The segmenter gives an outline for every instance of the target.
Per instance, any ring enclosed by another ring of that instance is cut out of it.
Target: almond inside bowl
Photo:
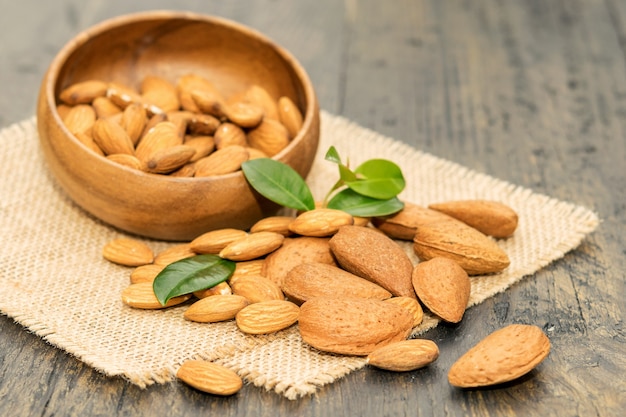
[[[174,83],[186,74],[195,74],[211,81],[224,97],[234,96],[254,85],[263,87],[276,102],[281,97],[288,97],[303,115],[302,127],[290,140],[287,146],[272,157],[289,165],[305,178],[311,168],[319,140],[319,107],[313,87],[304,69],[290,53],[261,34],[242,25],[219,18],[189,13],[158,11],[117,17],[94,26],[79,34],[66,44],[52,61],[41,85],[37,108],[38,128],[41,146],[48,167],[62,188],[73,201],[93,216],[126,232],[157,239],[182,241],[190,240],[207,231],[230,227],[246,230],[259,219],[276,213],[279,207],[262,197],[251,188],[240,171],[227,174],[203,177],[181,178],[133,169],[110,160],[90,150],[67,128],[58,110],[60,92],[78,82],[95,79],[124,85],[139,90],[142,80],[149,76],[157,76]]]

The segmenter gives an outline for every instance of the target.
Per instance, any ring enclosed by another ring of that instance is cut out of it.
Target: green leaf
[[[346,166],[342,164],[339,164],[339,169],[340,179],[344,182],[351,182],[356,181],[358,180],[357,175]]]
[[[284,163],[268,158],[260,158],[247,161],[242,164],[242,170],[247,180],[253,188],[265,197],[274,202],[283,206],[305,211],[312,210],[316,207],[311,191],[302,177],[293,169]]]
[[[401,169],[394,163],[390,161],[382,159],[372,159],[365,162],[358,167],[354,171],[360,178],[355,181],[346,181],[346,185],[354,191],[365,196],[383,200],[391,199],[399,194],[405,188],[405,181]]]
[[[369,217],[390,215],[399,211],[405,206],[397,197],[382,200],[364,196],[350,189],[345,189],[335,195],[328,204],[328,208],[342,210],[355,216],[364,217]]]
[[[339,164],[341,164],[341,159],[338,153],[338,152],[334,146],[331,146],[328,150],[325,156],[325,160],[326,160]]]
[[[153,284],[153,289],[156,296],[160,303],[164,305],[172,298],[178,296],[213,287],[229,278],[235,270],[235,262],[223,259],[215,255],[205,254],[203,255],[197,255],[174,262],[166,266],[156,277]]]

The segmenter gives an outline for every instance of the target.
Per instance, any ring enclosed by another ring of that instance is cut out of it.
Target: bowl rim
[[[93,37],[106,33],[110,29],[146,20],[165,20],[176,19],[210,23],[238,31],[267,45],[277,53],[294,72],[302,85],[304,96],[305,112],[303,116],[303,125],[298,133],[285,148],[270,159],[280,160],[294,147],[303,140],[304,133],[310,130],[315,120],[319,118],[319,106],[315,90],[308,74],[304,68],[291,52],[261,32],[246,25],[224,17],[187,11],[161,9],[124,14],[105,19],[78,32],[59,50],[50,63],[44,78],[45,87],[44,89],[45,99],[55,122],[72,142],[80,146],[87,153],[91,152],[68,130],[57,110],[55,91],[61,69],[72,53],[85,44]],[[99,155],[93,154],[97,159],[103,163],[137,176],[152,180],[161,180],[171,182],[212,182],[244,175],[241,170],[231,173],[205,177],[175,177],[167,175],[148,173],[118,164]]]

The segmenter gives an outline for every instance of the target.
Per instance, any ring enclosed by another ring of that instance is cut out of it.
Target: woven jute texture
[[[3,242],[0,247],[0,311],[52,344],[109,376],[121,376],[140,386],[172,381],[179,365],[188,358],[203,358],[221,363],[237,371],[246,381],[293,399],[316,392],[318,388],[364,366],[364,358],[324,354],[305,345],[299,336],[297,325],[273,335],[249,336],[239,332],[233,322],[214,324],[193,323],[183,319],[184,306],[156,311],[135,310],[122,304],[119,293],[129,284],[129,269],[109,263],[101,255],[102,248],[109,240],[125,235],[83,212],[62,191],[48,172],[38,144],[35,118],[4,128],[0,133],[0,227]],[[387,158],[401,165],[409,187],[400,195],[404,200],[424,205],[434,202],[473,198],[497,200],[512,206],[519,214],[519,227],[513,238],[497,241],[511,259],[510,267],[500,275],[472,278],[471,305],[476,305],[557,259],[578,245],[598,224],[598,216],[588,209],[541,195],[427,154],[323,111],[321,141],[317,158],[308,180],[315,197],[320,200],[337,178],[336,166],[322,157],[330,145],[334,145],[342,156],[350,159],[352,167],[369,158]],[[423,323],[412,332],[416,336],[437,325],[437,319],[427,315]],[[166,242],[144,240],[157,252],[173,245]],[[415,263],[410,244],[403,244]]]

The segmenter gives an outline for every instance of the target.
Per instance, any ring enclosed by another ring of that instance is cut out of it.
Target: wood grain
[[[120,379],[108,378],[24,330],[7,317],[0,317],[0,415],[22,416],[163,415],[189,416],[210,413],[226,416],[260,415],[358,416],[453,415],[492,416],[618,416],[626,407],[625,259],[626,189],[626,5],[618,0],[444,1],[432,0],[381,2],[372,0],[264,1],[195,2],[158,0],[125,2],[63,0],[54,3],[25,0],[15,3],[1,0],[0,33],[5,41],[0,46],[0,125],[5,126],[33,115],[38,84],[51,57],[75,32],[114,15],[146,9],[175,8],[225,16],[256,28],[293,52],[311,75],[322,107],[425,151],[550,196],[589,207],[598,212],[603,224],[576,250],[494,298],[468,310],[459,325],[442,325],[425,335],[439,345],[441,355],[435,364],[417,371],[399,374],[371,369],[360,370],[322,389],[317,395],[292,402],[249,385],[232,398],[215,398],[177,383],[140,389]],[[541,325],[552,342],[552,353],[539,367],[521,380],[489,390],[456,390],[446,382],[447,369],[463,353],[490,332],[512,322]]]

